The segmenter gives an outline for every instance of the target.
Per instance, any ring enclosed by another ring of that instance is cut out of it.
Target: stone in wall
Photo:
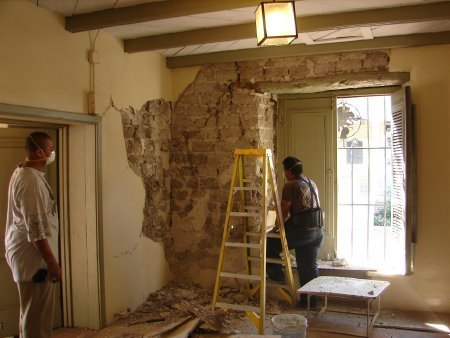
[[[155,241],[162,241],[165,234],[169,233],[170,221],[170,179],[169,156],[171,145],[171,130],[172,108],[171,103],[163,100],[153,100],[146,103],[138,110],[131,108],[121,109],[124,136],[129,164],[136,174],[142,178],[145,190],[144,220],[142,230],[143,235]]]

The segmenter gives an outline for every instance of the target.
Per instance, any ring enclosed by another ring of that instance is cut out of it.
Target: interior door
[[[334,187],[333,163],[334,159],[331,140],[333,133],[332,97],[324,98],[301,98],[283,99],[280,106],[281,119],[279,119],[277,127],[277,160],[280,183],[284,181],[280,174],[282,170],[282,161],[287,156],[294,156],[302,160],[305,176],[309,177],[318,185],[319,197],[322,209],[325,213],[325,240],[321,250],[320,257],[325,258],[327,253],[333,253],[334,247],[333,211]]]
[[[7,199],[9,180],[14,170],[25,158],[24,146],[26,138],[31,132],[38,131],[44,131],[52,137],[57,155],[57,130],[23,127],[9,127],[0,129],[0,235],[0,278],[1,282],[0,293],[0,337],[18,335],[19,311],[19,301],[17,288],[12,278],[12,274],[5,258],[5,249],[4,240],[6,219]],[[51,165],[46,167],[46,177],[54,193],[57,194],[57,165]],[[60,287],[59,282],[57,285],[57,294],[55,308],[55,316],[54,327],[62,327]]]

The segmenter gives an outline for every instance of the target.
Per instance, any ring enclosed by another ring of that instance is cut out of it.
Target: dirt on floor
[[[225,312],[221,309],[212,310],[213,291],[204,289],[194,283],[174,281],[157,291],[150,294],[145,302],[133,311],[124,311],[115,315],[116,321],[104,329],[97,332],[86,330],[72,331],[68,329],[56,330],[52,337],[57,338],[109,338],[124,337],[131,338],[160,336],[164,338],[171,337],[184,338],[190,336],[198,338],[213,337],[225,337],[231,335],[258,335],[257,329],[244,312],[229,310]],[[449,316],[429,313],[408,313],[397,311],[383,310],[374,325],[372,337],[424,337],[433,338],[448,337]],[[333,302],[328,301],[328,309],[322,316],[308,317],[308,338],[365,336],[367,327],[367,317],[364,313],[364,304],[355,303]],[[306,309],[294,307],[289,303],[279,298],[268,296],[266,302],[265,334],[273,334],[273,329],[271,320],[274,315],[290,313],[307,316]],[[236,283],[236,287],[225,287],[220,290],[219,301],[243,305],[259,306],[257,298],[247,296],[247,290]],[[318,308],[322,305],[319,299]],[[434,323],[441,326],[428,325]],[[318,312],[311,312],[313,316]]]

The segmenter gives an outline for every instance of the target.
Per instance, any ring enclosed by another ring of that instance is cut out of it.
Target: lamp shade
[[[256,22],[257,42],[258,46],[265,45],[282,45],[289,44],[298,37],[296,24],[295,5],[294,1],[275,1],[273,2],[262,2],[255,11]]]

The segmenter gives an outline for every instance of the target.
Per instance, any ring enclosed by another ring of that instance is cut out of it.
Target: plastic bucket
[[[277,335],[281,335],[282,338],[302,338],[306,337],[307,318],[301,315],[295,314],[281,314],[273,317],[272,319],[273,333]]]

